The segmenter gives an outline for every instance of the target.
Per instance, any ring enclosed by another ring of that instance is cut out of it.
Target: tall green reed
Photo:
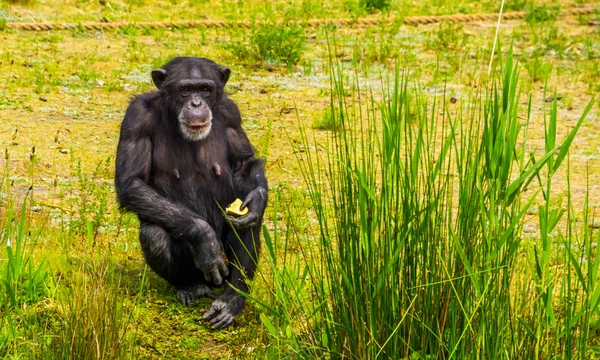
[[[39,295],[45,291],[44,283],[47,273],[44,262],[34,265],[31,253],[32,245],[27,242],[35,243],[35,240],[26,228],[27,205],[27,201],[29,194],[29,190],[24,199],[17,219],[14,209],[8,210],[5,228],[2,236],[5,247],[6,262],[4,266],[0,267],[3,271],[0,278],[2,286],[5,291],[6,300],[11,307],[17,307],[26,302],[36,301]]]
[[[38,239],[37,236],[33,236],[28,226],[28,199],[31,195],[31,189],[29,189],[23,199],[21,207],[14,208],[12,199],[6,199],[7,208],[5,218],[1,219],[5,227],[0,231],[0,244],[2,244],[2,251],[0,251],[0,356],[7,356],[10,352],[19,353],[21,330],[29,324],[23,325],[25,317],[24,310],[44,298],[48,291],[47,281],[49,273],[46,265],[43,261],[36,263],[33,257],[33,250]],[[0,189],[1,196],[4,189]]]
[[[540,243],[534,245],[534,269],[532,273],[538,300],[533,305],[532,324],[523,323],[530,332],[535,331],[531,348],[531,357],[538,358],[553,354],[562,354],[567,358],[588,358],[587,345],[590,330],[600,328],[598,325],[589,322],[600,302],[600,288],[597,284],[600,259],[592,249],[594,238],[600,235],[588,227],[588,221],[592,219],[589,206],[589,183],[583,210],[577,213],[573,207],[571,190],[570,167],[567,168],[567,203],[565,208],[552,201],[553,194],[552,181],[553,177],[568,154],[568,148],[574,138],[570,135],[564,142],[557,154],[550,156],[545,165],[546,183],[539,182],[544,201],[538,208],[539,231]],[[555,147],[557,131],[557,104],[554,100],[548,116],[544,116],[545,150]],[[592,106],[591,101],[584,113],[571,132],[576,133]],[[566,270],[556,271],[556,256],[562,257],[560,264]],[[567,212],[566,226],[562,227],[558,224]]]
[[[287,348],[278,355],[316,357],[328,354],[334,358],[489,359],[496,358],[547,357],[565,353],[585,358],[587,338],[600,293],[595,285],[598,261],[590,244],[593,234],[574,220],[574,212],[570,205],[565,241],[582,243],[578,255],[566,251],[563,257],[569,276],[560,283],[551,269],[551,234],[563,211],[550,209],[551,179],[567,155],[570,146],[592,103],[560,144],[556,139],[556,104],[545,127],[546,146],[542,154],[531,153],[527,143],[532,99],[525,107],[518,105],[523,96],[519,83],[519,70],[510,52],[501,62],[498,77],[484,81],[477,91],[469,95],[458,109],[449,110],[444,93],[429,98],[398,67],[390,83],[383,82],[381,96],[362,86],[357,75],[351,81],[342,66],[331,64],[331,112],[336,128],[325,144],[316,144],[319,150],[306,152],[300,163],[318,225],[318,256],[306,250],[295,278],[280,263],[272,241],[298,240],[296,235],[287,233],[284,239],[266,237],[270,268],[274,278],[271,305],[261,302],[270,315],[260,317],[271,335]],[[539,242],[534,240],[534,255],[528,254],[521,232],[525,217],[541,194]],[[552,288],[558,287],[568,308],[564,320],[556,321]],[[312,300],[308,303],[299,295],[307,279],[312,288]],[[576,256],[588,258],[592,266],[581,265]],[[304,132],[304,149],[313,143]],[[532,256],[535,266],[528,265]]]

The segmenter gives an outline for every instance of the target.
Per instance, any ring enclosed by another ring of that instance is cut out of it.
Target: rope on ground
[[[250,28],[252,23],[245,21],[183,20],[181,21],[143,22],[92,22],[76,24],[72,23],[26,22],[9,22],[4,25],[7,29],[34,31],[46,31],[79,29],[93,31],[117,29],[130,27],[155,29],[162,28],[174,28],[178,29],[193,28]],[[446,22],[459,23],[464,23],[484,21],[493,21],[498,19],[498,13],[493,14],[461,14],[434,16],[414,16],[401,19],[402,24],[414,26]],[[323,25],[346,26],[371,26],[386,22],[391,22],[395,18],[384,17],[352,19],[347,18],[331,19],[313,19],[301,23],[310,27],[317,27]],[[590,6],[577,7],[561,9],[559,15],[567,16],[591,14],[596,11],[596,7]],[[524,11],[508,12],[502,14],[502,20],[513,20],[524,19],[528,13]]]

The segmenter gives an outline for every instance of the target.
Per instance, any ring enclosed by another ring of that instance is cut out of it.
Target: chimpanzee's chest
[[[219,205],[224,208],[235,199],[232,177],[232,169],[228,162],[227,149],[227,143],[215,136],[210,136],[199,142],[179,142],[169,148],[162,146],[167,141],[159,136],[154,139],[153,146],[153,159],[150,183],[157,191],[170,200],[185,205],[196,213],[205,216],[218,214],[220,219]]]

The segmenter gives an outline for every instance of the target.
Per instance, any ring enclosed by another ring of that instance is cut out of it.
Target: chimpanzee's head
[[[184,138],[190,141],[199,141],[205,139],[210,132],[214,113],[218,111],[217,106],[223,94],[223,89],[230,76],[230,69],[219,65],[209,59],[190,57],[176,57],[159,69],[152,71],[152,78],[156,86],[164,96],[170,112],[175,115],[178,121],[180,130]]]

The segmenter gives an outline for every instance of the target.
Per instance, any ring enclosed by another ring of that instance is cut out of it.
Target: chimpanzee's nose
[[[195,107],[199,107],[201,104],[202,103],[200,99],[194,97],[191,101],[191,105]]]

